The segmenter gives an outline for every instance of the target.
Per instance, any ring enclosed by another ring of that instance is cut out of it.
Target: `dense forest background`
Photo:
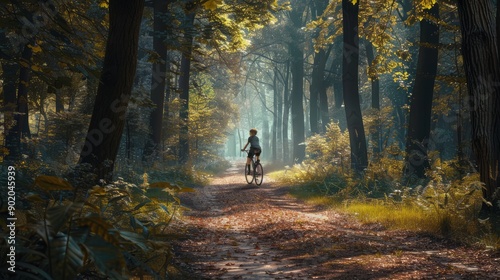
[[[5,186],[8,166],[15,166],[17,206],[29,210],[40,198],[42,207],[52,207],[52,214],[63,210],[64,222],[71,223],[79,195],[92,194],[96,200],[106,200],[93,215],[86,218],[79,225],[96,233],[111,223],[98,214],[111,210],[102,205],[115,203],[137,191],[143,199],[127,206],[132,212],[150,204],[169,217],[180,204],[176,196],[230,165],[229,160],[244,157],[239,149],[245,145],[249,128],[257,128],[263,150],[263,163],[289,169],[305,175],[292,180],[325,184],[335,181],[334,192],[341,192],[356,181],[356,192],[371,198],[410,193],[418,187],[433,186],[435,197],[460,208],[473,208],[475,215],[491,215],[499,210],[500,154],[500,107],[499,14],[493,1],[379,0],[368,1],[346,0],[246,0],[137,0],[31,1],[3,1],[0,7],[1,119],[0,150]],[[69,238],[72,225],[54,221],[46,242],[80,242]],[[141,233],[121,233],[120,240],[136,241],[140,248],[149,227],[132,217],[131,227]],[[105,234],[93,243],[96,247],[110,241],[114,238]],[[74,258],[67,275],[73,275],[81,264]],[[136,187],[151,183],[165,192]],[[71,199],[64,210],[54,202],[58,200]],[[57,262],[49,263],[50,271],[56,271]],[[73,253],[79,257],[82,248],[76,246]],[[169,204],[157,200],[166,195]],[[116,188],[103,188],[114,182]],[[98,267],[102,273],[111,268]]]

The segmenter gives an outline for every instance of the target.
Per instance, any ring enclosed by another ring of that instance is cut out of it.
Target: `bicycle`
[[[251,167],[252,165],[252,170],[247,170],[247,168],[245,165],[245,177],[248,184],[252,184],[254,181],[258,187],[259,186],[261,185],[263,181],[263,174],[264,174],[262,165],[258,161],[257,163],[256,158],[255,154],[252,158],[252,162]],[[248,155],[249,151],[250,150],[244,150]]]

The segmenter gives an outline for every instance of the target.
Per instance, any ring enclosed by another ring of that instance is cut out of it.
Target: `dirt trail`
[[[181,198],[192,209],[185,214],[185,219],[174,226],[184,231],[189,238],[175,243],[177,265],[193,279],[500,279],[500,255],[496,252],[465,247],[432,237],[399,231],[388,231],[378,225],[361,225],[348,216],[331,211],[309,206],[287,195],[287,188],[278,185],[266,176],[261,187],[245,184],[241,166],[231,168],[222,176],[213,180],[209,186],[199,188],[195,194],[185,195]]]

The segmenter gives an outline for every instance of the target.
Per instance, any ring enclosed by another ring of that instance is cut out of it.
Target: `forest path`
[[[389,231],[378,225],[362,225],[349,216],[307,205],[288,195],[288,188],[279,185],[266,176],[261,187],[247,184],[242,173],[243,166],[233,166],[209,185],[199,189],[193,194],[184,194],[181,199],[191,210],[186,212],[184,219],[173,226],[185,231],[187,239],[176,242],[175,246],[177,266],[189,274],[191,279],[500,279],[500,255],[490,251],[465,247],[432,237],[403,231]]]

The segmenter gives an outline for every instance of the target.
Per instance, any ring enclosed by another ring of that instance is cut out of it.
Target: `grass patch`
[[[396,189],[399,185],[379,185],[378,193],[374,195],[374,185],[365,178],[357,178],[336,173],[314,175],[314,172],[299,170],[300,166],[295,166],[291,169],[273,172],[272,176],[276,179],[291,186],[290,191],[291,195],[304,201],[309,204],[325,206],[346,214],[351,215],[361,222],[367,224],[378,223],[389,229],[396,230],[406,230],[430,234],[467,244],[478,244],[488,248],[496,250],[500,250],[500,228],[491,221],[482,221],[477,218],[481,203],[481,196],[480,187],[477,183],[477,178],[473,176],[447,183],[435,180],[424,186],[417,186],[413,188]]]
[[[417,231],[435,232],[436,228],[436,218],[422,210],[422,209],[411,206],[396,206],[380,204],[376,201],[372,202],[363,202],[355,201],[351,203],[347,203],[342,206],[337,205],[336,209],[342,212],[355,215],[362,223],[379,223],[390,229],[403,229]]]

